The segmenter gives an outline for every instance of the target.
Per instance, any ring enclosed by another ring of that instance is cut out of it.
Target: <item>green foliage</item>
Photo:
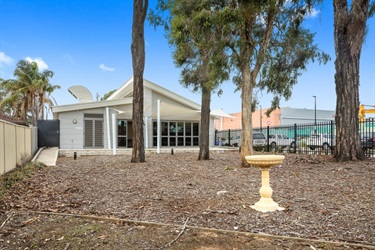
[[[219,4],[208,0],[203,1],[199,0],[159,0],[157,10],[164,12],[169,12],[169,15],[162,17],[160,13],[152,10],[148,16],[148,20],[155,25],[162,25],[166,30],[168,40],[173,49],[173,56],[176,66],[181,67],[181,76],[180,83],[187,87],[192,87],[193,91],[198,91],[203,87],[212,90],[217,89],[221,83],[229,78],[230,65],[228,63],[228,56],[225,41],[223,38],[223,31],[221,27],[228,28],[221,25],[222,19],[220,15],[226,15],[230,16],[225,8],[225,12],[221,13],[223,10]],[[218,90],[219,94],[222,91]]]
[[[105,100],[110,96],[117,90],[115,89],[113,90],[112,90],[104,94],[104,96],[100,98],[100,101],[104,101]]]
[[[292,95],[292,88],[298,82],[298,78],[306,68],[309,62],[317,61],[324,64],[330,59],[329,55],[321,51],[314,42],[314,34],[307,29],[303,28],[303,22],[307,14],[322,1],[319,0],[311,1],[239,1],[237,5],[228,0],[225,6],[226,10],[222,16],[225,21],[221,24],[228,27],[222,29],[227,32],[224,36],[228,40],[227,45],[231,50],[230,59],[236,73],[232,79],[239,91],[245,84],[251,85],[255,90],[253,94],[253,99],[257,99],[257,93],[265,91],[274,95],[271,105],[271,111],[279,106],[279,102],[284,97],[287,101]],[[243,83],[243,75],[244,71],[250,74],[251,82]],[[247,70],[245,65],[250,61],[250,68]]]
[[[227,80],[231,71],[233,75],[233,82],[242,93],[243,107],[254,110],[258,102],[257,93],[265,91],[274,95],[268,114],[273,110],[279,107],[280,100],[284,97],[287,101],[292,95],[293,86],[298,83],[298,78],[307,68],[308,63],[316,61],[320,63],[326,63],[330,58],[327,54],[321,51],[314,42],[314,34],[307,29],[303,27],[303,22],[312,9],[323,1],[319,0],[297,1],[276,0],[264,1],[227,0],[223,1],[195,0],[159,0],[159,10],[169,11],[168,21],[170,25],[165,25],[168,32],[167,37],[174,50],[173,55],[175,64],[182,68],[181,75],[181,82],[186,86],[193,86],[193,90],[197,91],[204,88],[217,89],[222,81]],[[251,142],[251,138],[244,137],[246,142]],[[251,117],[243,117],[245,121]]]
[[[27,121],[31,115],[34,125],[36,125],[36,119],[42,119],[43,117],[44,107],[45,103],[51,103],[48,97],[55,89],[59,89],[60,85],[51,85],[49,81],[54,75],[53,71],[47,70],[40,72],[38,66],[35,62],[29,62],[21,59],[17,64],[17,66],[14,72],[15,79],[1,80],[0,85],[0,93],[1,97],[0,102],[0,108],[3,112],[5,114],[18,119]]]
[[[271,39],[270,44],[273,48],[270,48],[271,53],[265,58],[261,73],[261,76],[257,86],[262,90],[264,90],[275,95],[271,106],[273,109],[277,108],[281,97],[288,99],[292,96],[292,88],[298,82],[298,78],[306,68],[309,61],[313,62],[316,59],[325,64],[330,58],[328,55],[318,49],[317,45],[313,45],[314,34],[310,33],[308,30],[301,28],[294,29],[293,27],[289,27],[283,35],[281,44],[278,40]]]
[[[372,1],[369,5],[368,14],[368,18],[374,17],[373,16],[375,13],[375,1]]]

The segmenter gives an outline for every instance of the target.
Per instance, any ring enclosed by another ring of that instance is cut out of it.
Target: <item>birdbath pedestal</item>
[[[272,166],[279,165],[283,162],[285,156],[281,155],[254,155],[250,156],[246,156],[245,158],[247,162],[251,165],[256,166],[261,170],[262,180],[262,186],[259,191],[261,197],[259,201],[255,205],[251,206],[255,210],[263,212],[268,212],[280,210],[284,210],[285,208],[279,207],[277,203],[273,201],[272,196],[272,189],[269,184],[269,171]]]

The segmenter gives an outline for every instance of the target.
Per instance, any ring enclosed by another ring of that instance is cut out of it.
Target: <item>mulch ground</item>
[[[60,156],[56,167],[47,167],[39,170],[31,177],[16,185],[0,203],[0,237],[0,249],[18,249],[33,248],[46,249],[115,249],[120,243],[128,249],[151,249],[169,247],[173,249],[247,249],[255,247],[266,249],[315,249],[319,248],[334,249],[348,249],[344,244],[319,244],[313,240],[344,242],[366,245],[370,248],[375,247],[375,160],[345,163],[337,163],[329,156],[287,155],[283,164],[272,168],[270,174],[274,200],[286,210],[269,213],[256,212],[250,206],[259,200],[259,189],[261,185],[260,172],[256,167],[241,168],[239,152],[220,153],[213,152],[209,161],[196,161],[197,153],[154,154],[146,156],[147,162],[139,164],[130,163],[130,156],[94,156],[80,157],[76,160]],[[280,238],[247,237],[241,234],[231,237],[224,233],[188,229],[170,246],[164,245],[176,238],[185,223],[190,226],[251,233],[303,238],[312,242],[302,243]],[[115,218],[112,222],[55,215],[62,213]],[[173,227],[150,227],[140,224],[128,224],[125,220],[162,223]],[[38,214],[30,211],[48,212],[52,214]],[[125,231],[127,238],[121,238]],[[223,242],[231,244],[229,248]]]

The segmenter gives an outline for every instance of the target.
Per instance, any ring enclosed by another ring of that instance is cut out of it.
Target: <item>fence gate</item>
[[[38,131],[38,147],[59,147],[60,141],[60,121],[58,120],[39,120],[37,121]]]

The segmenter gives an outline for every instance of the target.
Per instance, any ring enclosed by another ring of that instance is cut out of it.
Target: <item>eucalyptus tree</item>
[[[143,102],[144,98],[143,83],[143,76],[145,64],[145,49],[144,28],[144,24],[148,7],[148,0],[133,0],[133,13],[132,36],[131,51],[132,55],[133,75],[133,108],[132,112],[133,128],[133,145],[131,162],[145,162],[145,157],[143,127]]]
[[[242,107],[242,138],[241,157],[243,166],[248,166],[244,156],[253,154],[252,139],[252,113],[256,99],[254,90],[258,88],[274,95],[270,111],[278,107],[281,98],[289,99],[292,94],[292,87],[297,83],[297,79],[306,68],[307,63],[317,59],[321,63],[325,63],[329,60],[329,56],[318,49],[317,45],[313,44],[315,35],[301,25],[305,18],[319,1],[280,0],[258,1],[232,0],[227,3],[228,14],[222,16],[228,19],[226,23],[232,27],[232,42],[230,46],[232,50],[231,59],[237,71],[236,76],[232,79],[241,91]]]
[[[336,95],[336,114],[335,118],[336,126],[336,151],[335,156],[337,161],[361,160],[365,158],[360,142],[358,109],[359,111],[359,72],[361,51],[366,32],[366,23],[368,18],[372,17],[375,11],[375,2],[367,0],[355,0],[351,1],[343,0],[333,0],[334,12],[334,39],[336,55],[335,66],[336,71],[335,75]]]
[[[222,37],[224,33],[223,28],[224,27],[221,23],[220,12],[223,7],[219,4],[215,4],[209,0],[176,0],[169,3],[169,9],[171,17],[167,36],[170,44],[173,46],[173,56],[175,65],[181,68],[181,74],[180,83],[186,87],[192,87],[193,91],[201,91],[201,118],[199,140],[199,151],[198,160],[206,160],[210,159],[209,152],[210,109],[211,101],[211,95],[213,91],[217,90],[221,83],[229,78],[229,65],[228,56],[225,49],[226,44]]]

